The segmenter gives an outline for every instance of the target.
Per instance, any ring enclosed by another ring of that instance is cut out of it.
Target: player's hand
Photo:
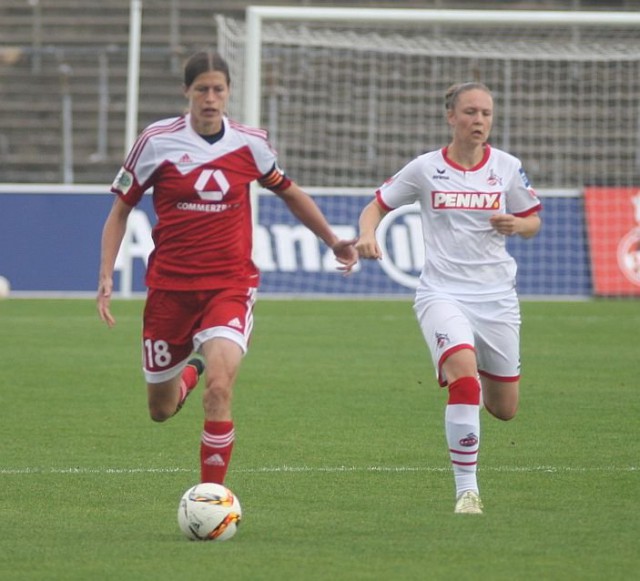
[[[110,304],[113,286],[113,280],[110,278],[102,279],[99,284],[97,296],[97,309],[101,320],[107,324],[110,328],[114,326],[116,322],[110,311]]]
[[[356,241],[355,248],[360,258],[371,259],[382,259],[382,253],[374,235],[369,236],[362,236]]]
[[[518,223],[520,219],[511,214],[496,214],[490,217],[490,225],[499,233],[506,236],[511,236],[518,233]]]
[[[353,239],[349,240],[340,240],[333,245],[332,249],[337,261],[342,265],[337,268],[347,276],[358,262],[358,254],[354,247],[357,239]]]

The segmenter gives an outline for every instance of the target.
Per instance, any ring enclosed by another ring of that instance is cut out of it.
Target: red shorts
[[[255,288],[226,289],[199,291],[168,291],[156,289],[149,289],[143,316],[143,367],[147,383],[158,383],[172,378],[181,372],[192,353],[199,350],[203,343],[214,338],[225,338],[235,342],[246,353],[253,325],[253,308],[257,292]]]

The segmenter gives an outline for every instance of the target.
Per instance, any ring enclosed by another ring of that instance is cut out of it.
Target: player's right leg
[[[478,379],[474,351],[470,349],[462,349],[451,354],[442,364],[443,373],[448,379],[449,394],[445,414],[445,430],[456,486],[456,499],[455,514],[480,514],[482,507],[479,497],[477,477],[477,469],[480,440],[480,384]]]
[[[204,372],[205,366],[202,360],[196,357],[194,357],[188,361],[181,375],[179,402],[175,413],[177,413],[183,406],[187,398],[195,388],[197,385],[200,377]]]
[[[147,385],[149,414],[154,421],[162,422],[173,416],[182,406],[186,398],[196,385],[203,370],[201,361],[190,358],[193,349],[192,330],[198,315],[198,309],[193,307],[195,301],[185,300],[192,294],[150,289],[145,306],[143,321],[143,369]]]
[[[179,412],[188,397],[197,385],[200,377],[204,371],[204,363],[198,358],[194,357],[187,362],[177,366],[170,371],[176,374],[165,380],[159,380],[159,376],[151,374],[145,370],[145,374],[147,378],[148,406],[150,415],[154,421],[163,422]]]
[[[455,481],[456,497],[455,513],[472,513],[462,509],[462,505],[468,504],[462,500],[472,496],[478,498],[477,465],[480,440],[480,387],[474,343],[474,334],[469,319],[456,301],[446,297],[433,296],[417,298],[414,308],[424,337],[429,347],[440,385],[448,388],[448,398],[445,410],[445,433]]]

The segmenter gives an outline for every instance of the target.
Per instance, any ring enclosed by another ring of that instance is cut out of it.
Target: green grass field
[[[198,450],[203,415],[195,393],[179,415],[161,426],[148,420],[139,346],[141,301],[117,301],[113,308],[119,324],[111,331],[99,323],[92,300],[0,300],[0,413],[0,579],[7,580],[366,580],[618,580],[636,578],[640,569],[639,364],[640,302],[523,302],[523,373],[520,415],[504,424],[484,414],[479,480],[486,513],[482,517],[453,515],[453,486],[443,431],[444,391],[438,389],[409,301],[258,301],[253,344],[242,368],[235,395],[236,448],[226,484],[240,496],[245,517],[236,538],[224,543],[195,543],[184,539],[175,521],[180,494],[199,479]]]

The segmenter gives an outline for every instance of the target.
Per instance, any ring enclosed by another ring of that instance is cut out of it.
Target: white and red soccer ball
[[[230,539],[236,533],[242,517],[242,510],[239,500],[232,491],[220,484],[208,483],[200,483],[188,489],[181,498],[178,510],[178,522],[181,530],[190,540],[206,540],[221,541]]]

